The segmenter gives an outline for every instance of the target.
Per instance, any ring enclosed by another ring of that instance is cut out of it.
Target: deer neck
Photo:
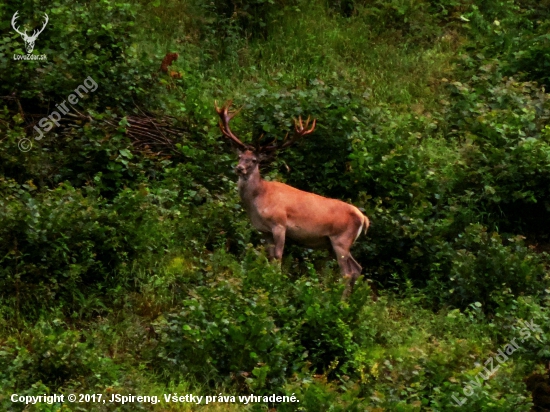
[[[246,209],[249,210],[253,207],[254,201],[263,191],[264,180],[261,177],[258,166],[253,171],[253,172],[248,175],[244,176],[240,176],[238,180],[238,186],[239,194],[244,204]]]

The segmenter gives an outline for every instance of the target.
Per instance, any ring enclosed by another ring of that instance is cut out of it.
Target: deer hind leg
[[[352,273],[352,278],[353,286],[357,280],[360,275],[361,275],[362,269],[361,265],[358,264],[352,256],[350,253],[348,260],[348,264],[352,267],[350,269]]]
[[[331,238],[331,242],[341,271],[342,276],[346,282],[346,286],[342,297],[345,299],[352,291],[357,279],[361,273],[362,268],[352,257],[349,250],[353,242],[354,241],[346,241],[345,239],[335,238],[336,239]]]
[[[344,293],[343,297],[345,298],[351,294],[357,280],[361,274],[362,268],[355,260],[350,253],[347,259],[347,264],[349,268],[349,277],[347,280],[347,284]]]

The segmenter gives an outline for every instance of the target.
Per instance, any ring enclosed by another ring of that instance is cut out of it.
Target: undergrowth
[[[549,316],[550,108],[548,97],[548,1],[517,0],[478,2],[470,0],[394,1],[232,0],[74,3],[62,0],[51,3],[36,1],[0,5],[0,218],[0,403],[4,410],[53,410],[263,411],[448,411],[461,406],[476,411],[528,411],[548,407]],[[343,286],[335,263],[327,253],[288,246],[281,266],[268,262],[259,235],[252,229],[238,198],[232,167],[235,158],[221,138],[212,103],[230,98],[243,110],[232,126],[244,140],[283,138],[297,116],[317,118],[316,132],[274,160],[262,175],[299,188],[350,202],[364,209],[372,223],[367,236],[359,238],[353,253],[364,268],[364,278],[348,301],[341,301]],[[27,395],[83,393],[158,395],[159,404],[24,405],[10,401],[10,394]],[[161,155],[133,141],[127,116],[171,117],[180,131],[169,155]],[[79,102],[75,112],[37,141],[32,127],[90,75],[100,87]],[[205,395],[295,395],[300,403],[217,404],[199,405],[163,402],[163,393]],[[51,21],[37,41],[34,54],[47,54],[48,61],[13,61],[11,55],[24,52],[22,40],[8,24],[16,10],[30,29],[47,11]],[[166,74],[158,69],[167,52],[180,54]],[[30,152],[20,152],[17,143],[25,137],[34,143]],[[514,340],[522,343],[500,363],[501,353]],[[489,358],[500,368],[485,380]],[[526,339],[525,321],[537,326]],[[371,299],[376,285],[378,301]]]

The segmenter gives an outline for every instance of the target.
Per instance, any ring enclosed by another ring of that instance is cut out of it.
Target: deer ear
[[[264,162],[268,160],[270,157],[271,156],[265,153],[261,152],[260,152],[257,157],[260,162]]]

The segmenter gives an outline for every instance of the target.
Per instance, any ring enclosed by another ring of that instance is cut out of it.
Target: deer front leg
[[[275,245],[272,233],[270,232],[262,232],[262,237],[265,243],[265,248],[267,252],[268,256],[268,258],[270,261],[275,259]]]
[[[276,225],[272,230],[274,245],[274,258],[280,261],[282,260],[283,253],[285,241],[286,229],[283,225]]]

